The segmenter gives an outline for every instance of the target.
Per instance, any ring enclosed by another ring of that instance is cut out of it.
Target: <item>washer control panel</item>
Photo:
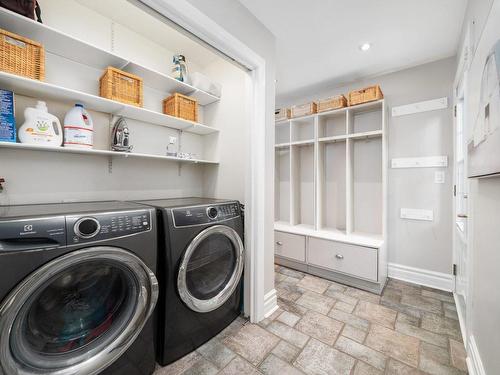
[[[172,215],[175,227],[180,227],[200,225],[215,223],[239,217],[240,213],[239,203],[235,202],[230,203],[216,204],[212,205],[181,208],[176,208],[172,209]]]
[[[134,234],[140,232],[149,231],[151,228],[151,211],[147,210],[140,210],[138,211],[132,211],[98,214],[94,214],[86,216],[68,216],[66,219],[68,239],[68,244],[74,244],[78,243],[103,240],[118,237]]]
[[[65,216],[56,216],[54,217],[44,217],[28,219],[0,220],[0,253],[10,251],[18,251],[33,250],[49,248],[53,248],[66,245]]]

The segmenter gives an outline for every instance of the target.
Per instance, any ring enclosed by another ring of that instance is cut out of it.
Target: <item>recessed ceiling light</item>
[[[371,48],[371,44],[369,43],[364,43],[359,46],[359,49],[364,52],[369,50]]]

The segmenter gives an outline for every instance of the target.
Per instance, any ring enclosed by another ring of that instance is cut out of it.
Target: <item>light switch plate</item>
[[[434,183],[439,184],[444,184],[445,182],[445,175],[444,171],[436,171],[434,175]]]
[[[433,210],[415,209],[405,208],[401,208],[400,213],[400,217],[403,219],[421,220],[426,221],[433,221]]]

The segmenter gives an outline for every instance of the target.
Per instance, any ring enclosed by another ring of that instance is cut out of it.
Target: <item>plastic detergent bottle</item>
[[[72,148],[93,148],[93,123],[91,117],[81,104],[75,104],[75,106],[69,111],[67,113],[64,120],[64,146]]]
[[[62,129],[58,118],[55,116],[49,113],[45,102],[39,100],[35,108],[27,107],[24,112],[25,121],[19,130],[19,139],[21,143],[31,144],[43,146],[54,147],[61,146],[63,139]]]

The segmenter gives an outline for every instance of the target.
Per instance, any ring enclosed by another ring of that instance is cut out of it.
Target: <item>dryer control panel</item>
[[[180,227],[202,225],[214,223],[240,217],[240,212],[239,203],[235,202],[230,203],[216,204],[213,205],[178,208],[172,209],[172,216],[175,227]]]
[[[149,231],[151,228],[151,211],[147,210],[140,210],[138,211],[132,211],[98,214],[94,214],[86,216],[67,216],[66,220],[68,240],[68,244],[73,244],[98,241],[134,234],[140,232]]]

